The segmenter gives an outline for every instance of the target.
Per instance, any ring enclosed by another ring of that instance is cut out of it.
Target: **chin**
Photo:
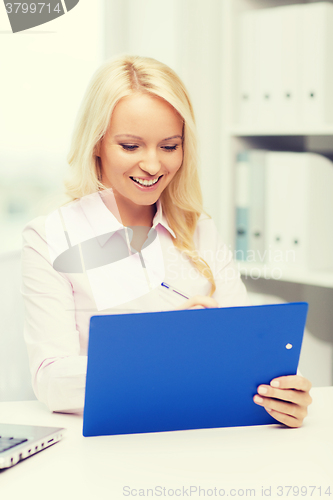
[[[141,199],[136,200],[132,199],[133,203],[134,203],[139,206],[150,206],[155,204],[158,200],[160,196],[155,196],[154,198],[150,198],[150,197],[145,200]]]

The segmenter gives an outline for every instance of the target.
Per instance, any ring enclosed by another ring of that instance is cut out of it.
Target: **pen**
[[[172,286],[166,283],[167,282],[163,282],[162,281],[161,286],[166,288],[167,289],[171,292],[173,292],[181,296],[186,299],[189,299],[189,297]]]

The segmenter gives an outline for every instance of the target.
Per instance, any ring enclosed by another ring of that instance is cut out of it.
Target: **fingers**
[[[312,399],[308,392],[299,391],[291,389],[292,390],[286,389],[275,389],[270,386],[266,385],[262,385],[258,387],[258,394],[267,398],[273,398],[279,400],[290,402],[300,406],[307,406],[312,403]]]
[[[291,375],[289,376],[285,376],[276,378],[271,381],[270,384],[273,387],[278,387],[282,389],[294,389],[307,392],[311,389],[312,385],[310,381],[303,377],[298,375]]]
[[[312,403],[312,399],[309,393],[311,387],[311,383],[303,377],[295,375],[276,378],[272,380],[270,385],[260,385],[258,388],[258,394],[254,396],[253,400],[257,404],[264,407],[268,413],[280,422],[290,427],[298,427],[302,425],[303,421],[307,414],[307,407]]]
[[[301,427],[303,423],[303,421],[307,414],[307,410],[302,416],[293,416],[289,414],[280,412],[269,408],[265,408],[272,417],[281,423],[289,427],[296,428]]]
[[[179,307],[178,306],[178,310],[189,309],[214,308],[220,307],[219,306],[216,300],[211,297],[205,296],[201,296],[197,295],[192,297],[185,302]]]
[[[307,407],[301,406],[291,403],[273,399],[267,398],[260,398],[256,395],[254,398],[254,402],[259,405],[264,407],[269,414],[278,421],[290,427],[300,427],[302,424],[304,419],[307,415]]]

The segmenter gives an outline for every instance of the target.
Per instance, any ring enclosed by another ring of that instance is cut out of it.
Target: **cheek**
[[[133,166],[134,159],[129,156],[127,156],[121,151],[115,149],[110,151],[109,151],[107,155],[102,159],[102,163],[103,167],[109,175],[121,175]]]
[[[182,152],[178,152],[180,153],[176,154],[169,160],[168,165],[169,172],[172,174],[174,174],[178,171],[182,164],[183,158],[183,154]]]

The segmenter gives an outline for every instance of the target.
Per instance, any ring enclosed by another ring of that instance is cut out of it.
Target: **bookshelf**
[[[276,130],[268,129],[250,129],[246,127],[238,125],[235,125],[230,127],[228,131],[230,135],[235,137],[262,136],[302,136],[306,137],[313,136],[317,137],[324,136],[333,136],[333,126],[322,127],[319,129],[310,130],[308,129],[275,129]]]
[[[273,268],[266,264],[260,263],[253,263],[237,261],[237,266],[242,276],[249,278],[256,279],[262,278],[263,279],[277,280],[281,281],[301,284],[318,286],[328,288],[333,288],[333,273],[313,272],[301,272],[295,269],[279,269]]]
[[[234,204],[235,182],[235,162],[237,153],[245,149],[263,149],[279,151],[312,152],[324,155],[333,160],[333,124],[324,124],[319,126],[289,127],[261,127],[239,124],[237,120],[237,89],[239,46],[239,17],[244,11],[315,2],[298,0],[294,1],[274,0],[223,0],[222,5],[222,78],[223,86],[221,102],[222,128],[221,143],[221,153],[222,167],[220,180],[221,186],[220,216],[219,224],[221,232],[234,250],[235,218]],[[277,278],[272,269],[267,265],[259,263],[237,262],[241,273],[244,277],[259,278],[267,280],[279,279],[280,281],[329,288],[333,289],[333,273],[323,272],[305,272],[294,269],[287,269],[282,271],[282,276]],[[225,218],[223,214],[231,214]]]

